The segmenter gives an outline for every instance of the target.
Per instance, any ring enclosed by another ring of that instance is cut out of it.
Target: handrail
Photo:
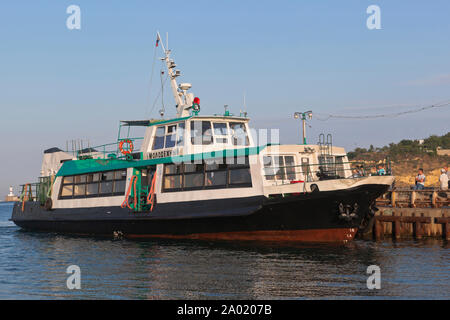
[[[343,179],[362,178],[360,177],[392,175],[392,171],[389,160],[385,158],[385,161],[381,163],[376,163],[372,165],[366,165],[368,163],[351,161],[337,163],[336,161],[327,163],[304,164],[285,166],[264,166],[263,169],[264,174],[263,175],[267,181],[267,177],[274,177],[281,176],[281,179],[272,179],[275,180],[288,180],[287,176],[292,175],[303,174],[307,182],[317,181],[315,179],[311,179],[311,177],[317,177],[317,180]],[[381,174],[376,171],[376,169],[380,165],[385,165],[385,173]],[[266,173],[266,170],[274,170],[274,173]],[[281,169],[295,169],[289,172]],[[339,172],[343,172],[345,176],[339,176]],[[350,165],[348,169],[344,167],[345,164]],[[345,174],[351,170],[351,174],[347,175]],[[278,170],[282,170],[282,172],[277,172]],[[355,173],[354,170],[358,170]],[[375,169],[374,171],[370,169]]]
[[[84,150],[78,150],[76,151],[77,159],[79,159],[83,157],[83,155],[89,156],[90,154],[94,154],[98,153],[102,154],[105,159],[109,154],[120,155],[121,155],[119,148],[119,145],[122,140],[130,140],[134,142],[138,140],[142,140],[145,138],[143,137],[137,137],[135,138],[130,138],[118,139],[117,142],[109,143],[91,147],[87,148],[86,149],[90,150],[87,152],[81,152]],[[125,158],[125,156],[120,156],[117,158]],[[101,150],[96,150],[99,149]],[[91,151],[94,150],[96,151]]]

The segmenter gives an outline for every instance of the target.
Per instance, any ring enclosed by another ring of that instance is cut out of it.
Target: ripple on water
[[[82,299],[253,299],[299,299],[324,298],[328,299],[407,298],[449,298],[450,278],[450,256],[448,243],[440,240],[386,242],[357,241],[344,245],[292,245],[280,244],[204,242],[188,241],[137,241],[104,239],[26,232],[22,231],[9,221],[12,205],[0,204],[0,299],[63,299],[67,298]],[[66,268],[73,263],[81,267],[82,289],[75,291],[66,289]],[[380,266],[382,275],[382,290],[368,290],[366,286],[366,268],[373,264]]]

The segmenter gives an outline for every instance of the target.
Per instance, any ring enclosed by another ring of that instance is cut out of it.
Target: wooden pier
[[[450,191],[443,191],[436,189],[419,190],[399,189],[395,189],[380,197],[376,202],[379,209],[375,216],[372,232],[361,236],[363,238],[372,238],[376,240],[380,240],[389,237],[393,239],[410,238],[421,239],[425,237],[443,238],[450,241]]]
[[[413,190],[405,188],[396,188],[379,197],[376,202],[377,206],[386,206],[402,208],[433,208],[450,207],[450,190],[443,191],[436,188],[435,189],[431,188],[423,190]]]

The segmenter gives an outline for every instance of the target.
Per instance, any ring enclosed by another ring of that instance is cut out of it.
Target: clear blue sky
[[[156,30],[170,33],[169,45],[174,51],[174,57],[183,75],[182,80],[193,84],[193,92],[201,98],[202,114],[222,113],[224,104],[228,104],[232,112],[239,112],[245,90],[248,111],[256,128],[281,128],[281,143],[299,142],[299,123],[292,118],[293,112],[312,108],[313,112],[348,114],[371,114],[397,112],[408,108],[450,99],[450,2],[446,0],[429,1],[283,1],[102,1],[98,0],[46,1],[10,1],[0,2],[0,132],[3,143],[0,160],[0,197],[6,193],[8,186],[36,180],[40,170],[42,150],[55,146],[65,147],[66,140],[81,138],[96,144],[111,142],[116,138],[118,120],[157,117],[160,104],[149,114],[157,90],[158,74],[154,76],[152,92],[149,87]],[[386,120],[311,120],[308,134],[315,143],[320,132],[333,133],[335,144],[351,149],[357,146],[380,146],[406,138],[418,138],[449,132],[450,107]],[[66,25],[66,8],[72,4],[81,6],[81,30],[67,30]],[[371,3],[381,7],[381,30],[368,30],[366,26],[366,9]],[[167,116],[173,115],[173,101],[168,90],[165,96]]]

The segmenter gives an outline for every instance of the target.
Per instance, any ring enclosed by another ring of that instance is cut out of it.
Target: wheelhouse
[[[168,121],[157,121],[149,124],[142,146],[143,159],[152,159],[187,154],[192,154],[232,148],[242,148],[255,146],[254,145],[248,124],[248,118],[228,116],[214,116],[210,117],[198,116],[186,117],[188,118],[175,119]]]

